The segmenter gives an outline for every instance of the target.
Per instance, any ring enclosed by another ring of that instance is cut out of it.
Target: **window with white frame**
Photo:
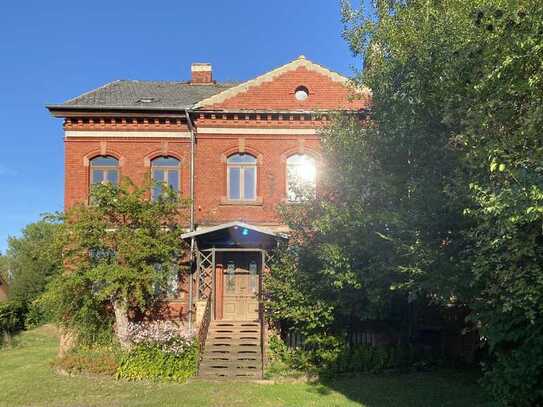
[[[118,166],[119,163],[117,159],[111,156],[97,156],[90,160],[90,181],[91,185],[105,183],[118,184],[119,175]]]
[[[151,169],[152,179],[154,183],[152,190],[152,201],[157,199],[164,193],[164,186],[168,186],[173,191],[179,192],[180,188],[180,162],[177,158],[166,156],[161,156],[151,160]]]
[[[179,266],[175,264],[168,264],[154,263],[154,267],[157,273],[162,274],[164,279],[162,283],[159,281],[155,281],[154,286],[155,296],[162,296],[169,300],[177,300],[184,299],[184,294],[180,287]]]
[[[229,200],[238,201],[256,201],[257,179],[257,159],[253,156],[249,154],[242,154],[240,153],[229,156],[227,160],[227,194]]]
[[[289,201],[294,202],[298,202],[309,194],[314,194],[316,189],[316,164],[315,159],[307,155],[301,154],[295,154],[287,158],[287,196]]]

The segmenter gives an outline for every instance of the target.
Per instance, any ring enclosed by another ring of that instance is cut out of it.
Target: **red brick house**
[[[64,119],[65,151],[65,207],[87,200],[91,184],[104,181],[118,182],[120,176],[129,176],[134,182],[142,182],[148,173],[153,179],[167,182],[192,202],[185,238],[194,249],[196,266],[193,277],[182,283],[170,303],[171,311],[191,326],[210,321],[259,321],[259,301],[262,271],[266,268],[266,255],[288,231],[277,215],[276,208],[279,203],[297,199],[291,185],[302,183],[315,187],[319,177],[319,131],[330,119],[329,112],[345,110],[362,115],[369,102],[369,93],[362,92],[353,93],[346,78],[300,56],[296,60],[246,82],[238,83],[218,83],[213,80],[211,64],[192,63],[192,79],[186,82],[115,81],[58,105],[47,106],[53,116]]]

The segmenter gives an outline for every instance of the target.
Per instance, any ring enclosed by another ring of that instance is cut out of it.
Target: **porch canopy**
[[[240,221],[234,221],[215,226],[204,228],[191,232],[183,234],[182,238],[187,241],[195,239],[198,250],[207,250],[212,248],[219,249],[254,249],[271,250],[277,246],[278,241],[287,239],[284,234],[274,232],[266,228],[254,226]]]

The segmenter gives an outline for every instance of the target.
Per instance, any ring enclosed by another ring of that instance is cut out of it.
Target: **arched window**
[[[90,173],[91,185],[105,183],[118,184],[119,175],[118,172],[118,160],[111,156],[98,156],[90,160],[91,175]]]
[[[287,192],[288,200],[292,202],[300,201],[305,196],[308,194],[314,194],[316,187],[316,164],[314,158],[307,155],[299,154],[291,155],[287,160]]]
[[[229,200],[252,201],[256,200],[257,176],[257,161],[254,156],[247,154],[234,154],[227,158],[227,194]]]
[[[174,191],[179,192],[180,188],[180,162],[177,158],[166,156],[161,156],[151,160],[151,167],[152,179],[154,183],[152,191],[152,199],[155,200],[163,193],[163,185],[167,185]]]

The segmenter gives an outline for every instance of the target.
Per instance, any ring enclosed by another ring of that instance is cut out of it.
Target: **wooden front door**
[[[223,266],[223,319],[235,321],[254,321],[259,319],[259,305],[258,300],[259,286],[260,266],[259,255],[255,253],[233,253],[224,255]]]

